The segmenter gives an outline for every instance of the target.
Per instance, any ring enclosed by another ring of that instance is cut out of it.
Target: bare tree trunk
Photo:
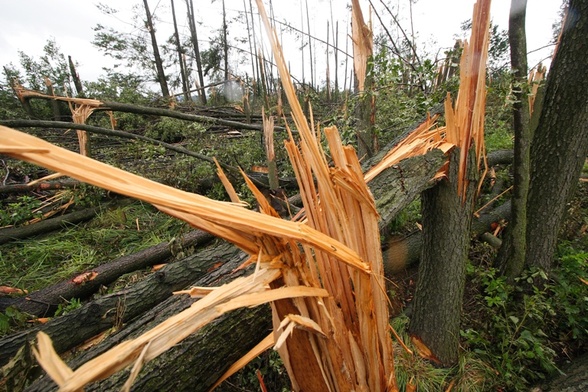
[[[252,70],[251,78],[255,81],[255,53],[253,50],[253,46],[252,41],[255,42],[255,33],[252,28],[250,30],[249,18],[248,14],[245,0],[243,0],[244,13],[246,21],[247,35],[249,37],[248,42],[249,44],[250,58]]]
[[[251,0],[249,0],[251,25],[253,33],[253,44],[255,56],[260,56],[257,48],[257,42],[255,38],[255,26],[253,12],[252,4]],[[261,80],[260,73],[259,60],[255,62],[256,68],[256,74],[254,78],[256,87],[254,90],[254,94],[258,96],[261,92],[261,88],[260,86]]]
[[[180,73],[182,88],[183,95],[186,102],[191,101],[190,92],[190,88],[187,74],[186,69],[184,56],[184,52],[181,46],[177,25],[174,0],[171,0],[171,7],[173,20],[174,30],[174,35],[176,43],[176,48],[178,55],[178,60],[180,69]]]
[[[156,67],[157,81],[159,82],[163,97],[167,99],[170,95],[164,71],[163,64],[159,51],[152,19],[147,0],[143,0],[145,10],[146,14],[146,26],[150,34],[153,51],[154,59]]]
[[[511,57],[511,65],[513,72],[513,93],[515,100],[513,107],[513,125],[515,137],[514,142],[514,190],[513,194],[511,220],[506,230],[502,245],[497,258],[497,263],[508,278],[513,279],[520,275],[525,265],[526,251],[527,199],[529,189],[530,171],[530,149],[531,139],[529,102],[528,98],[529,88],[527,81],[527,51],[526,44],[525,19],[527,0],[512,0],[511,5],[509,24],[509,38]]]
[[[588,52],[585,47],[585,40],[588,35],[588,0],[571,0],[565,24],[562,31],[561,40],[547,78],[543,103],[538,125],[534,133],[531,149],[531,181],[527,203],[527,264],[550,270],[558,234],[566,208],[567,203],[575,188],[588,152],[588,66]]]
[[[223,33],[223,41],[224,63],[224,80],[226,83],[229,79],[228,55],[227,26],[226,17],[225,0],[222,0],[223,23],[222,27]]]
[[[308,44],[310,61],[309,59],[310,67],[310,71],[311,77],[310,75],[311,82],[310,80],[310,85],[313,90],[315,86],[314,73],[313,57],[312,44],[312,38],[310,27],[310,20],[309,15],[308,0],[305,0],[306,9],[307,25],[308,35],[309,39]]]
[[[192,43],[194,51],[195,58],[197,66],[197,71],[199,79],[200,89],[199,93],[201,104],[206,106],[207,100],[204,88],[204,78],[199,48],[195,18],[193,4],[193,0],[186,0],[187,11]]]

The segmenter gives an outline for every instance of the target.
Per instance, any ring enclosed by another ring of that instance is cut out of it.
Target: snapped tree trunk
[[[560,43],[547,78],[544,99],[538,125],[534,133],[531,149],[531,180],[527,204],[527,264],[549,270],[552,264],[557,238],[566,208],[566,204],[573,193],[588,152],[588,66],[588,52],[584,46],[588,35],[588,0],[571,0]]]
[[[73,61],[71,56],[68,56],[68,60],[70,72],[72,78],[77,92],[77,96],[80,97],[84,97],[83,88],[83,86],[75,67],[75,65]]]
[[[147,0],[143,0],[145,10],[146,14],[146,26],[150,34],[153,51],[154,60],[156,68],[157,81],[160,85],[161,91],[164,98],[170,97],[170,95],[164,70],[162,60],[160,55],[152,19]]]
[[[189,306],[193,301],[184,297],[176,296],[159,305],[155,305],[191,282],[198,286],[218,285],[221,278],[234,279],[235,275],[230,274],[243,260],[244,254],[226,244],[203,251],[183,261],[172,263],[131,288],[95,300],[64,316],[56,318],[39,328],[51,336],[58,354],[67,351],[107,329],[137,319],[121,331],[107,338],[100,345],[93,347],[81,358],[73,361],[74,367],[125,339],[131,333],[144,332],[170,315],[177,313]],[[225,321],[201,332],[192,338],[178,345],[144,370],[136,384],[147,388],[135,387],[139,390],[151,390],[166,389],[165,385],[173,385],[173,390],[207,390],[225,368],[268,334],[271,327],[271,314],[268,308],[259,308],[232,315]],[[397,167],[386,170],[370,182],[370,190],[379,201],[377,207],[383,217],[391,217],[385,210],[394,208],[398,211],[408,204],[425,189],[433,185],[430,179],[446,160],[440,151],[432,151],[425,156],[406,159]],[[37,329],[0,339],[0,364],[16,362],[20,368],[11,367],[13,376],[10,381],[15,385],[27,375],[35,375],[30,370],[34,362],[30,355],[24,359],[15,355],[20,348],[26,350]],[[99,384],[98,390],[120,389],[125,380],[122,376],[116,375]],[[27,390],[50,390],[55,385],[44,377]],[[222,345],[213,335],[217,334],[224,341]],[[245,333],[238,324],[246,323]],[[140,314],[150,309],[144,316]],[[226,262],[220,267],[216,264]]]
[[[476,182],[472,177],[465,202],[458,192],[457,180],[459,157],[459,149],[455,149],[451,154],[447,180],[443,180],[434,187],[423,192],[422,203],[423,245],[416,289],[413,301],[414,309],[409,326],[409,332],[428,347],[441,365],[450,366],[458,361],[459,333],[465,281],[465,270],[470,240],[470,231]],[[474,162],[469,168],[476,167]]]

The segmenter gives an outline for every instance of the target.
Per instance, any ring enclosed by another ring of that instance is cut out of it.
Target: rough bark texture
[[[85,305],[80,308],[65,315],[53,319],[46,324],[15,334],[0,339],[0,365],[6,364],[22,346],[33,338],[37,331],[41,330],[47,333],[52,339],[57,352],[62,353],[76,346],[110,328],[117,327],[152,309],[161,302],[172,295],[173,291],[180,290],[204,276],[209,274],[216,265],[224,263],[235,255],[236,251],[234,247],[228,245],[212,246],[195,254],[181,261],[171,263],[129,288],[115,293],[106,295]]]
[[[269,333],[271,329],[271,313],[268,307],[258,307],[234,312],[220,319],[169,350],[146,365],[133,385],[134,391],[207,391],[216,380],[234,361],[242,356]],[[93,358],[124,340],[137,336],[173,315],[178,313],[190,306],[195,301],[184,294],[170,298],[151,309],[139,318],[128,325],[121,331],[75,358],[69,361],[69,365],[75,368]],[[233,272],[248,256],[234,247],[227,244],[222,246],[225,265],[194,281],[195,286],[217,286],[248,272],[244,270]],[[128,375],[128,371],[118,373],[107,379],[88,386],[86,391],[120,390]],[[56,385],[45,375],[28,387],[25,391],[53,391]],[[208,254],[218,257],[217,248],[209,249]],[[207,258],[200,256],[201,261]]]
[[[538,126],[535,132],[531,148],[531,183],[527,204],[527,264],[549,270],[551,266],[558,233],[566,207],[576,185],[584,162],[588,153],[588,66],[588,52],[586,48],[586,37],[588,37],[588,0],[571,0],[560,43],[547,78],[544,100]]]
[[[76,277],[82,276],[86,273],[95,274],[83,281],[76,281],[75,277],[29,294],[25,297],[11,298],[0,298],[0,311],[5,311],[8,306],[15,308],[20,311],[40,317],[52,317],[59,304],[72,298],[85,299],[96,292],[101,286],[110,284],[124,274],[156,264],[165,263],[173,256],[172,251],[173,244],[165,242],[133,254],[121,257],[109,263],[101,265],[85,272],[80,272]],[[198,230],[187,234],[178,243],[183,248],[192,247],[213,239],[212,235]]]
[[[513,104],[513,127],[515,136],[514,143],[514,165],[513,169],[514,179],[511,220],[508,226],[497,259],[497,263],[503,272],[510,280],[520,275],[525,266],[526,248],[527,200],[529,185],[530,146],[531,140],[529,102],[528,97],[529,87],[527,81],[527,58],[525,20],[527,0],[512,0],[511,5],[509,24],[509,39],[511,58],[511,65],[513,72],[513,93],[515,100]]]
[[[464,203],[457,191],[457,173],[459,158],[459,152],[457,148],[451,155],[449,169],[448,180],[441,181],[434,187],[422,193],[423,248],[414,300],[414,311],[409,324],[409,332],[421,340],[432,352],[442,365],[451,366],[458,361],[459,331],[465,281],[465,269],[470,239],[470,231],[473,209],[473,195],[476,182],[471,180],[467,195],[467,199]]]

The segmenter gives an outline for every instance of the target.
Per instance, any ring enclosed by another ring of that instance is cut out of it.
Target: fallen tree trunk
[[[64,228],[68,226],[87,221],[93,218],[104,206],[98,206],[74,212],[49,219],[44,220],[37,223],[14,228],[0,229],[0,245],[16,240],[22,239]]]
[[[6,365],[24,345],[28,345],[38,331],[43,331],[51,336],[57,352],[63,353],[111,328],[119,328],[125,323],[153,309],[158,304],[172,295],[174,291],[181,290],[205,275],[214,275],[214,268],[219,264],[224,264],[238,253],[235,247],[228,244],[214,244],[183,260],[169,264],[160,270],[150,275],[130,288],[96,299],[69,313],[51,320],[47,323],[0,339],[0,365]]]
[[[173,256],[170,244],[165,242],[133,254],[121,257],[111,262],[81,273],[73,278],[32,293],[24,297],[12,298],[0,298],[0,311],[5,311],[8,306],[38,317],[51,317],[59,304],[72,298],[84,299],[93,294],[102,286],[110,284],[122,275],[155,264],[164,263]],[[213,239],[210,234],[197,230],[186,235],[180,240],[182,247],[196,246]]]
[[[269,305],[237,310],[221,318],[194,334],[146,365],[133,385],[134,391],[207,391],[219,376],[233,363],[271,332],[272,325]],[[69,365],[75,368],[123,341],[141,334],[157,324],[189,307],[195,301],[186,295],[178,295],[170,298],[152,309],[117,333],[70,361]],[[230,254],[230,260],[223,266],[194,283],[199,286],[216,286],[248,273],[244,270],[234,271],[248,256],[234,247],[222,245]],[[122,371],[105,380],[87,386],[85,390],[95,391],[120,390],[128,376],[128,371]],[[56,386],[49,377],[45,376],[40,378],[25,390],[29,391],[54,391]]]

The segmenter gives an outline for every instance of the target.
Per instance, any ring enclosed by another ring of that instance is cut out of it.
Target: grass
[[[392,319],[392,326],[399,335],[406,346],[412,350],[413,354],[409,353],[397,344],[395,351],[395,370],[399,388],[401,392],[414,390],[418,391],[433,392],[447,390],[469,392],[488,391],[496,375],[492,368],[482,361],[474,354],[466,352],[461,354],[458,364],[450,368],[441,368],[420,357],[411,342],[407,331],[409,319],[404,314]]]

